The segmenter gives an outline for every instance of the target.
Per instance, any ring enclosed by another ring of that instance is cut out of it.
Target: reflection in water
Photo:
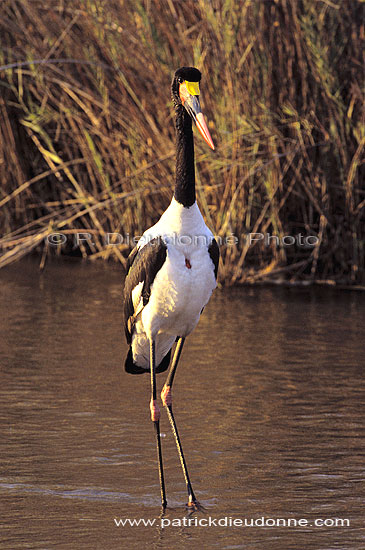
[[[119,548],[138,549],[149,543],[155,548],[275,548],[355,549],[363,547],[362,512],[364,493],[364,383],[363,378],[365,297],[361,293],[328,289],[245,288],[216,291],[194,333],[188,338],[176,379],[174,408],[196,494],[212,518],[308,518],[350,518],[350,527],[247,528],[205,527],[115,527],[114,518],[159,518],[159,489],[153,431],[149,418],[149,376],[131,377],[122,372],[126,347],[122,330],[121,278],[118,267],[67,262],[49,264],[41,276],[31,259],[0,271],[1,341],[0,422],[3,434],[0,445],[0,492],[4,510],[2,548]],[[184,518],[185,488],[167,418],[162,414],[163,447],[168,502],[167,519]],[[164,375],[157,380],[162,388]]]

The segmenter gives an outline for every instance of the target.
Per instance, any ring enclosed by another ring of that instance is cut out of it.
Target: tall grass
[[[81,254],[93,258],[115,258],[124,264],[130,245],[105,246],[104,235],[108,232],[137,235],[156,221],[171,199],[174,176],[174,127],[169,88],[174,70],[182,65],[195,65],[203,71],[202,104],[218,149],[213,155],[199,137],[195,140],[199,204],[208,223],[219,237],[236,236],[237,242],[222,245],[221,281],[227,284],[267,280],[326,281],[344,284],[364,284],[364,211],[365,201],[363,153],[365,141],[363,103],[364,76],[361,61],[364,4],[356,0],[184,0],[2,0],[0,11],[0,181],[0,266],[15,260],[35,248],[42,252],[42,266],[51,248],[44,243],[46,234],[57,231],[70,235],[81,230],[93,233],[93,243],[79,246]],[[281,239],[285,235],[313,235],[319,239],[315,247],[266,245],[263,240],[252,243],[245,237],[250,233],[269,233]]]

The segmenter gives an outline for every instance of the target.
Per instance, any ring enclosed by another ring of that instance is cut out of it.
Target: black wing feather
[[[126,272],[128,276],[128,274],[130,269],[134,261],[139,249],[138,250],[138,246],[135,246],[130,253],[127,259],[126,268]]]
[[[217,279],[219,260],[220,254],[218,245],[215,239],[213,238],[211,243],[208,249],[209,254],[213,262],[214,266],[215,279],[216,277]]]
[[[142,296],[144,306],[148,303],[151,291],[151,287],[156,275],[166,260],[167,248],[161,237],[156,237],[139,249],[135,247],[128,258],[127,265],[129,269],[125,281],[124,292],[125,331],[128,345],[131,343],[134,325],[134,309],[132,299],[132,291],[139,283],[143,282]]]

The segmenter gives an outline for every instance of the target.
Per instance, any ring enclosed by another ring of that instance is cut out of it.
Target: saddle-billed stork
[[[176,178],[174,195],[170,204],[157,223],[145,232],[128,258],[124,290],[125,316],[125,329],[127,341],[130,346],[124,369],[131,374],[151,373],[151,392],[150,411],[156,434],[162,508],[167,507],[164,479],[159,426],[160,412],[157,402],[156,385],[156,374],[168,370],[172,347],[177,342],[169,372],[161,394],[161,400],[166,409],[176,442],[188,493],[188,507],[196,510],[199,506],[192,488],[172,408],[172,385],[185,339],[194,329],[216,285],[219,257],[219,249],[211,231],[207,228],[196,201],[192,121],[194,121],[207,144],[214,150],[214,145],[200,107],[199,96],[200,71],[192,67],[182,67],[175,72],[171,88],[176,117]]]

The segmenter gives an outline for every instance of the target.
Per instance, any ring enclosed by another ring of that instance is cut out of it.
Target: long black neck
[[[189,207],[194,204],[196,199],[195,188],[194,147],[192,124],[192,120],[186,110],[181,104],[176,107],[176,134],[177,138],[176,149],[176,178],[174,195],[175,199],[185,207]]]

